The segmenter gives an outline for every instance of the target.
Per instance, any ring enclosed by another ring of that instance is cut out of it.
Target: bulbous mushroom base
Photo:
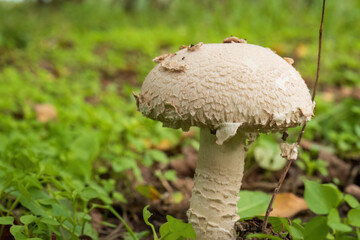
[[[190,203],[190,208],[187,213],[189,222],[191,223],[196,233],[196,239],[201,240],[236,240],[236,234],[234,224],[239,218],[237,214],[237,209],[238,195],[241,185],[243,175],[244,161],[246,150],[245,142],[246,138],[244,133],[238,133],[232,138],[221,145],[216,144],[216,136],[211,134],[209,129],[201,129],[200,138],[200,148],[191,200]]]

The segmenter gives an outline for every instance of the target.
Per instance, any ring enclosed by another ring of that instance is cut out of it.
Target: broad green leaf
[[[175,170],[168,170],[166,171],[165,171],[163,175],[166,180],[171,181],[176,181],[177,179],[177,174]]]
[[[281,154],[281,151],[279,146],[280,145],[275,142],[273,137],[271,136],[261,135],[258,139],[256,143],[256,145],[254,149],[254,157],[256,161],[260,166],[261,167],[265,169],[274,171],[279,170],[283,168],[286,162],[286,159],[282,158],[280,154]]]
[[[47,217],[44,217],[40,219],[40,222],[50,225],[56,226],[60,225],[59,222],[51,218]]]
[[[19,240],[26,239],[26,237],[23,233],[23,232],[25,228],[26,227],[18,225],[14,225],[10,227],[10,233],[13,235],[16,240]]]
[[[152,159],[158,162],[162,163],[166,163],[168,162],[168,158],[164,152],[158,150],[152,149],[154,150],[149,150],[148,153]]]
[[[348,216],[349,224],[356,227],[360,227],[360,209],[353,209],[348,212]]]
[[[21,217],[20,216],[20,220],[23,224],[27,225],[33,222],[37,219],[37,217],[33,215],[25,215]]]
[[[14,217],[10,216],[3,216],[5,217],[0,217],[0,225],[12,225],[14,221]]]
[[[246,239],[266,239],[277,240],[281,240],[281,238],[276,236],[271,235],[262,233],[254,233],[252,234],[248,234],[246,237]]]
[[[127,203],[127,200],[122,193],[115,191],[114,191],[112,196],[113,196],[114,199],[122,203]]]
[[[274,232],[278,233],[284,230],[284,227],[289,225],[289,224],[286,219],[285,219],[278,217],[269,217],[268,221],[269,221],[270,224],[271,222],[272,227],[274,231]],[[284,220],[286,221],[283,221]]]
[[[303,235],[304,229],[301,225],[293,223],[291,223],[293,224],[288,227],[288,231],[293,238],[294,239],[304,239]]]
[[[311,211],[317,214],[328,214],[330,210],[338,205],[341,199],[341,192],[337,188],[332,185],[328,184],[320,184],[314,181],[305,180],[305,191],[304,196],[305,200]]]
[[[360,204],[358,200],[353,196],[348,194],[345,194],[344,199],[348,205],[352,208],[358,208],[356,207],[360,206]]]
[[[55,203],[51,205],[51,212],[54,217],[70,217],[71,213],[72,212],[68,209],[66,207],[64,204]]]
[[[27,188],[23,185],[23,183],[19,181],[18,184],[18,189],[22,195],[22,196],[26,198],[26,200],[30,201],[31,197],[31,195]]]
[[[352,228],[345,224],[341,223],[341,220],[338,212],[337,209],[333,208],[334,209],[331,209],[328,215],[327,223],[329,227],[331,227],[333,230],[343,232],[351,232],[352,230]]]
[[[85,188],[78,193],[82,200],[84,200],[86,202],[92,199],[100,197],[99,196],[99,195],[97,191],[92,188],[88,187],[86,188]]]
[[[35,215],[45,216],[49,215],[48,214],[46,210],[48,210],[40,204],[37,200],[31,199],[29,202],[25,197],[21,196],[20,199],[20,203],[29,210]]]
[[[239,196],[240,198],[237,205],[238,207],[238,214],[240,218],[244,218],[251,217],[263,214],[266,210],[270,200],[270,196],[262,192],[258,191],[240,191]]]
[[[327,234],[329,233],[330,229],[327,224],[327,218],[322,216],[317,216],[313,218],[309,221],[309,222],[305,224],[304,233],[304,239],[307,240],[315,240],[326,239]]]
[[[170,240],[175,239],[179,240],[194,239],[196,238],[196,235],[193,229],[191,224],[182,222],[182,221],[175,218],[169,215],[166,216],[168,222],[164,224],[160,227],[161,240]]]

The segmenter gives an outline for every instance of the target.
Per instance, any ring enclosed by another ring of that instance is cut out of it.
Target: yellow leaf
[[[294,216],[301,211],[308,209],[308,207],[304,199],[297,196],[291,193],[279,193],[275,198],[274,203],[273,210],[269,216],[285,217],[285,218]]]
[[[300,43],[295,49],[295,54],[296,58],[302,58],[306,56],[308,52],[308,46],[306,44],[302,43]]]

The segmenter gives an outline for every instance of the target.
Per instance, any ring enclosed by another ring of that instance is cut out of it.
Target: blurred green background
[[[15,234],[30,237],[29,232],[38,237],[46,239],[53,233],[64,238],[76,238],[85,233],[95,239],[97,235],[90,223],[90,203],[94,202],[109,206],[126,206],[133,182],[144,182],[140,168],[149,168],[157,164],[167,164],[170,158],[182,152],[177,149],[184,145],[191,145],[197,148],[197,137],[184,138],[180,130],[164,129],[160,124],[144,118],[137,111],[131,91],[138,92],[144,78],[155,64],[151,61],[155,56],[176,51],[182,45],[219,42],[231,35],[247,39],[248,43],[260,45],[275,50],[280,56],[293,58],[298,69],[311,90],[315,78],[319,29],[322,1],[302,0],[287,1],[281,0],[221,0],[217,1],[203,0],[123,0],[93,1],[89,0],[67,1],[56,0],[47,3],[40,1],[26,1],[19,3],[0,1],[0,216],[15,217]],[[345,160],[360,160],[360,0],[338,1],[328,0],[324,25],[322,60],[319,90],[316,100],[315,117],[308,125],[305,135],[306,139],[326,146],[334,154]],[[262,152],[270,148],[277,149],[276,137],[262,136],[247,158],[254,159],[267,171],[277,170],[283,166],[274,160],[271,164],[262,162]],[[313,167],[318,158],[306,153],[301,165],[303,169]],[[28,225],[18,225],[20,216],[35,216]],[[290,139],[295,139],[298,129],[290,132]],[[163,173],[171,180],[169,171]],[[3,225],[1,230],[4,234],[7,230]]]

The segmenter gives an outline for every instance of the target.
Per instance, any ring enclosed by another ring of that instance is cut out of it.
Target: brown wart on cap
[[[229,37],[224,39],[223,42],[224,43],[247,43],[246,39],[241,39],[237,37],[233,36],[231,36]]]
[[[163,54],[159,56],[158,56],[153,59],[153,62],[158,63],[159,63],[166,59],[169,55],[170,54]]]
[[[291,65],[293,65],[294,64],[294,60],[293,59],[288,57],[284,57],[284,60],[287,62]]]
[[[170,59],[166,59],[166,60],[160,62],[161,67],[162,67],[167,70],[173,72],[181,72],[185,71],[186,67],[184,63],[179,63],[181,62],[174,61]]]
[[[139,107],[139,97],[133,90],[132,93],[136,101],[136,105],[138,109]]]
[[[181,50],[187,48],[187,46],[185,45],[181,45],[179,48],[179,50]]]
[[[199,50],[202,45],[203,47],[203,42],[199,42],[198,44],[194,45],[192,44],[189,46],[187,48],[188,51],[194,51]]]
[[[234,225],[238,218],[237,212],[238,192],[242,182],[245,155],[248,148],[247,141],[254,141],[259,132],[284,132],[287,128],[298,126],[310,120],[313,114],[313,106],[308,88],[298,72],[281,57],[265,48],[250,44],[204,44],[199,51],[189,51],[179,50],[175,56],[166,58],[149,73],[142,86],[141,92],[137,98],[138,108],[146,117],[163,122],[165,127],[188,129],[192,126],[200,126],[200,148],[188,218],[196,233],[198,240],[236,240]],[[296,151],[294,146],[282,145],[282,154],[289,159],[295,158]],[[171,72],[182,72],[175,75]]]

